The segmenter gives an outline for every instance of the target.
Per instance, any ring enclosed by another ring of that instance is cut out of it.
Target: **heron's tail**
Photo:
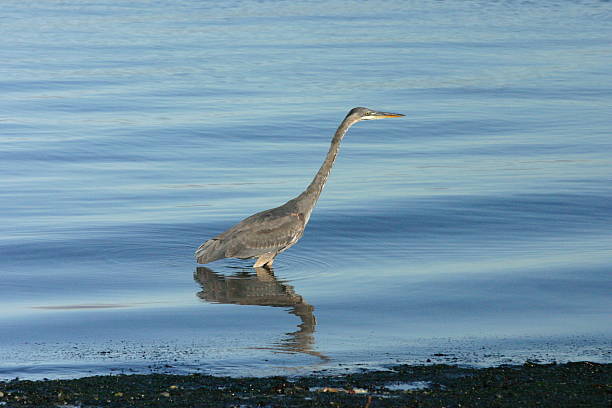
[[[222,241],[218,239],[213,238],[205,242],[196,250],[195,255],[198,264],[205,264],[220,259],[225,258],[225,249]]]

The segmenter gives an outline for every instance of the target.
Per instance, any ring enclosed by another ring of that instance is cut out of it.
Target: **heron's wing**
[[[303,234],[305,216],[300,213],[287,211],[283,209],[277,208],[256,214],[244,220],[216,238],[227,243],[225,257],[249,258],[270,252],[277,252],[294,244]]]
[[[302,236],[305,225],[305,216],[291,208],[282,206],[252,215],[221,234],[203,243],[196,251],[195,255],[198,263],[207,263],[226,257],[247,258],[256,257],[266,253],[277,253],[291,246]]]

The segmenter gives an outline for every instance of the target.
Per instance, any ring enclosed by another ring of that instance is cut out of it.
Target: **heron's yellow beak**
[[[406,115],[396,113],[382,112],[378,112],[374,111],[367,115],[366,119],[381,119],[385,118],[402,117]]]
[[[379,116],[386,118],[397,117],[401,117],[405,116],[404,114],[392,113],[385,113]]]

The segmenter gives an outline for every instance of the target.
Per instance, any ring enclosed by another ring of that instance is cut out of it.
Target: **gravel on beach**
[[[362,407],[367,408],[386,407],[612,407],[612,364],[581,362],[558,364],[539,364],[527,362],[523,365],[486,368],[467,368],[449,365],[398,365],[383,371],[363,371],[356,373],[337,375],[314,375],[295,377],[232,378],[197,374],[189,375],[158,374],[97,376],[68,380],[52,380],[30,381],[17,379],[0,383],[0,407],[71,407],[242,407]]]

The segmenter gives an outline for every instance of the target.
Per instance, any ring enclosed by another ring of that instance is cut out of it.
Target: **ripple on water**
[[[311,279],[313,276],[312,271],[317,271],[317,275],[320,276],[327,273],[333,268],[333,264],[326,258],[319,253],[310,253],[306,254],[301,251],[288,252],[288,251],[280,255],[282,258],[282,262],[275,263],[275,271],[281,273],[288,273],[283,277],[291,281],[296,281],[306,279]]]
[[[310,258],[298,255],[288,256],[283,254],[281,259],[277,260],[274,264],[272,271],[276,278],[285,283],[293,282],[292,283],[309,280],[318,279],[333,275],[333,268],[330,264],[320,260],[314,260]],[[222,260],[224,261],[203,265],[198,265],[195,267],[205,267],[219,274],[229,277],[237,275],[254,274],[255,270],[252,266],[254,260],[230,259]]]

